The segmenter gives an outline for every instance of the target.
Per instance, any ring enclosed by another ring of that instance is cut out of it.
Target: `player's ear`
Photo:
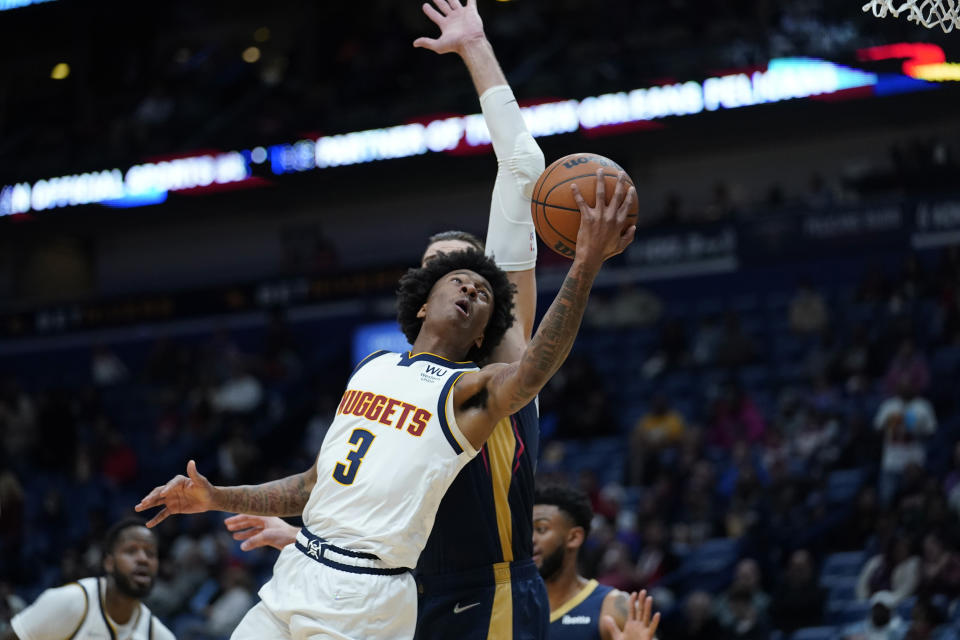
[[[484,340],[484,334],[482,334],[477,338],[475,339],[474,344],[476,348],[480,348],[481,347]]]
[[[103,562],[102,560],[103,567],[106,573],[112,573],[115,569],[115,561],[114,557],[112,553],[108,553],[103,556]]]
[[[427,303],[425,302],[418,311],[416,317],[419,319],[424,319],[426,316]]]
[[[568,548],[575,549],[581,547],[585,541],[585,532],[583,527],[576,526],[578,527],[572,527],[568,530],[566,543]]]

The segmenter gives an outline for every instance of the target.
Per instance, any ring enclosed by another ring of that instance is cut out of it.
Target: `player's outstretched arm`
[[[645,590],[638,593],[631,593],[627,604],[628,612],[625,625],[621,631],[612,616],[603,616],[602,621],[602,629],[607,633],[604,637],[613,640],[653,640],[660,621],[660,612],[653,614],[653,606],[652,599]]]
[[[231,487],[216,487],[197,471],[195,462],[191,460],[187,465],[187,476],[178,475],[167,483],[154,489],[134,507],[138,512],[157,507],[163,508],[145,525],[152,528],[173,514],[199,513],[211,510],[237,512],[268,516],[292,516],[301,514],[316,480],[315,465],[305,472],[263,484]]]
[[[280,550],[284,547],[295,542],[298,528],[277,517],[269,517],[244,514],[238,514],[225,519],[225,526],[231,532],[234,539],[242,542],[241,549],[247,551],[267,546]]]
[[[498,85],[506,85],[507,81],[498,63],[484,31],[483,24],[476,7],[476,0],[466,0],[465,5],[459,0],[433,0],[435,7],[425,2],[422,7],[428,18],[440,28],[441,34],[436,38],[420,37],[413,42],[414,47],[429,49],[439,54],[455,53],[463,59],[471,75],[478,94],[482,95],[488,89]]]
[[[632,242],[636,229],[634,225],[625,228],[627,216],[636,198],[635,187],[627,187],[626,173],[620,172],[613,196],[607,204],[603,175],[601,169],[597,175],[596,206],[588,207],[575,183],[571,186],[581,214],[581,222],[577,238],[576,255],[558,294],[545,315],[534,337],[517,363],[488,365],[478,372],[466,374],[455,383],[454,404],[458,426],[473,446],[478,449],[500,419],[514,413],[534,399],[567,357],[578,331],[593,282],[605,260],[622,252]]]
[[[536,311],[536,292],[535,269],[537,254],[536,237],[530,211],[532,188],[545,166],[543,153],[528,131],[518,104],[497,60],[492,46],[487,39],[474,0],[467,0],[465,5],[458,0],[435,0],[436,9],[428,3],[423,5],[424,12],[441,30],[440,38],[418,38],[413,45],[441,53],[456,52],[464,62],[473,80],[498,162],[498,171],[493,191],[486,240],[486,253],[494,258],[517,289],[515,300],[515,322],[491,356],[488,362],[513,362],[519,359],[531,337]]]

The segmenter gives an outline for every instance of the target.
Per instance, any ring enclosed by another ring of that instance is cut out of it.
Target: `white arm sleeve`
[[[19,640],[62,640],[71,636],[78,628],[87,610],[86,593],[80,585],[75,583],[44,591],[36,601],[11,620],[11,625]]]
[[[481,107],[498,161],[498,171],[492,197],[486,242],[486,253],[494,258],[497,264],[506,271],[525,271],[535,267],[537,254],[536,237],[530,211],[532,189],[543,170],[545,163],[543,154],[527,128],[516,100],[509,86],[499,85],[486,90],[480,98]]]

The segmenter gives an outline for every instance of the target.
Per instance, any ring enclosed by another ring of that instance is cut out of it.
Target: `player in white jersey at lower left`
[[[150,611],[141,601],[152,591],[158,569],[157,539],[141,520],[130,518],[121,521],[112,526],[105,536],[103,565],[106,577],[91,577],[44,591],[35,602],[12,619],[10,630],[2,640],[174,640],[174,636]]]

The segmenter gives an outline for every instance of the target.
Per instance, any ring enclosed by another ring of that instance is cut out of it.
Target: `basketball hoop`
[[[889,14],[896,18],[905,13],[907,20],[928,28],[939,26],[947,33],[951,32],[955,27],[960,27],[960,0],[871,0],[862,7],[864,12],[872,12],[875,17],[884,18]]]

